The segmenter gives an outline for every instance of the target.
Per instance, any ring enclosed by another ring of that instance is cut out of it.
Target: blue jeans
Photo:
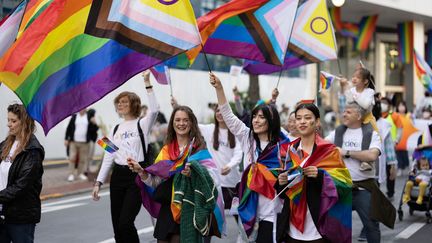
[[[0,243],[11,243],[9,242],[18,243],[33,243],[34,241],[35,224],[2,224],[4,225],[0,225]]]
[[[358,214],[361,220],[366,233],[367,243],[380,243],[380,233],[379,222],[374,220],[370,219],[369,214],[370,210],[371,194],[368,190],[353,190],[352,195],[352,206],[353,210],[357,211]]]

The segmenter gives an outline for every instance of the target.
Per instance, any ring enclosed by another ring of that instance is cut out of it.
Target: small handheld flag
[[[119,149],[115,144],[106,137],[103,137],[97,141],[98,145],[99,145],[106,151],[110,153],[113,153],[118,151]]]
[[[329,73],[322,71],[320,73],[320,91],[325,90],[331,89],[330,88],[333,82],[337,77]]]

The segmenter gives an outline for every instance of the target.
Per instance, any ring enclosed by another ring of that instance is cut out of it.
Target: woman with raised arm
[[[278,171],[281,167],[280,159],[284,153],[282,147],[285,147],[289,140],[281,134],[279,113],[273,105],[263,104],[257,106],[252,110],[250,124],[250,129],[240,120],[234,115],[228,103],[220,80],[212,73],[210,73],[210,83],[215,88],[218,100],[220,111],[227,127],[236,137],[240,143],[247,160],[241,181],[239,191],[239,197],[240,203],[238,208],[239,218],[243,225],[245,236],[247,240],[259,243],[275,242],[275,227],[276,219],[275,204],[273,200],[275,196],[274,186],[276,181]]]
[[[148,150],[149,139],[149,134],[157,116],[159,109],[157,101],[150,82],[150,73],[148,70],[143,73],[144,82],[149,100],[149,110],[144,118],[139,118],[141,113],[141,101],[139,96],[135,93],[126,91],[119,94],[114,100],[115,109],[119,116],[124,119],[121,123],[114,127],[108,138],[120,149],[114,153],[105,152],[101,167],[99,172],[92,192],[93,200],[98,201],[100,188],[107,178],[112,166],[113,170],[111,177],[110,184],[111,218],[116,242],[139,242],[137,230],[134,224],[135,219],[139,212],[141,207],[141,199],[139,187],[135,184],[136,173],[131,172],[127,164],[127,159],[132,153],[137,161],[144,162],[149,160],[149,153],[143,153]]]
[[[285,199],[282,211],[278,219],[277,234],[277,242],[312,242],[316,243],[335,242],[351,243],[351,188],[352,182],[349,172],[344,163],[336,146],[322,139],[317,133],[320,123],[320,116],[319,109],[312,103],[301,103],[295,108],[296,129],[301,137],[290,143],[283,172],[278,176],[278,181],[275,186],[281,198]]]

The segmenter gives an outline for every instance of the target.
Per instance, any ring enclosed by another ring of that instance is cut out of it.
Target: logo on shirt
[[[361,146],[360,142],[356,141],[344,141],[343,145],[345,149],[346,148],[357,148]]]

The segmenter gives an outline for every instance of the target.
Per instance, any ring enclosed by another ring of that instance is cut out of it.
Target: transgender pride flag
[[[27,1],[22,1],[11,14],[5,17],[5,18],[0,21],[0,33],[2,33],[0,36],[0,58],[1,58],[8,48],[12,45],[15,40],[17,36],[21,20],[25,10],[25,7],[27,3]]]

